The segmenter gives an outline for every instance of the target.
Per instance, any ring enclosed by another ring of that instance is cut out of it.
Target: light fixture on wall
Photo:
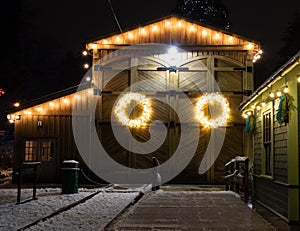
[[[37,123],[38,127],[42,127],[43,125],[43,121],[39,120]]]

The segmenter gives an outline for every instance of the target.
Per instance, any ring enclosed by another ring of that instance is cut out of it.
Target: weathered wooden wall
[[[105,92],[99,97],[98,108],[99,112],[97,129],[102,142],[108,152],[116,160],[123,165],[135,168],[147,168],[152,166],[151,156],[156,156],[161,163],[169,159],[176,149],[180,135],[180,121],[178,117],[174,116],[174,112],[169,105],[163,103],[157,100],[152,100],[152,114],[151,121],[155,120],[159,120],[165,123],[168,128],[167,137],[162,146],[154,152],[147,155],[141,155],[127,151],[115,140],[110,124],[114,103],[121,92],[135,83],[145,80],[151,81],[148,85],[138,85],[137,91],[146,95],[165,98],[168,103],[174,104],[176,111],[183,111],[186,118],[194,117],[194,111],[190,111],[185,108],[186,105],[182,104],[180,95],[172,95],[169,89],[170,84],[174,84],[179,90],[185,91],[191,101],[195,106],[197,99],[203,94],[196,85],[208,91],[212,86],[208,80],[208,76],[212,76],[216,81],[223,95],[228,99],[230,106],[230,118],[226,130],[226,135],[223,147],[217,160],[210,170],[206,174],[198,175],[198,169],[206,150],[208,142],[210,138],[210,130],[196,124],[194,120],[190,121],[186,121],[190,129],[198,130],[200,135],[198,148],[192,161],[183,172],[171,181],[177,183],[223,183],[224,179],[225,163],[237,155],[243,155],[243,133],[244,125],[242,116],[236,109],[245,97],[244,93],[245,87],[245,79],[250,73],[246,71],[247,59],[247,52],[229,51],[211,51],[207,52],[199,51],[191,51],[185,56],[190,57],[182,67],[187,67],[189,71],[177,71],[175,74],[168,71],[157,71],[157,68],[162,66],[158,57],[152,60],[138,60],[139,66],[119,73],[111,80],[106,84],[106,76],[110,76],[114,71],[112,63],[110,70],[103,70],[95,81],[101,85]],[[140,141],[147,141],[149,138],[149,132],[147,127],[145,128],[135,128],[131,129],[134,137]],[[105,55],[110,54],[109,57],[118,56],[117,52],[106,52],[100,51],[99,54]],[[169,126],[174,121],[175,125]],[[121,61],[125,63],[130,61]]]

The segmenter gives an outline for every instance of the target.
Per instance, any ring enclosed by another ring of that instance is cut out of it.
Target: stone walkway
[[[227,191],[204,192],[202,191],[197,192],[191,191],[175,191],[177,192],[159,190],[158,191],[147,194],[134,208],[127,218],[117,224],[114,230],[128,230],[132,231],[155,230],[186,230],[190,231],[195,230],[218,230],[222,231],[227,230],[241,231],[245,230],[260,231],[277,230],[257,213],[249,208],[235,193]]]

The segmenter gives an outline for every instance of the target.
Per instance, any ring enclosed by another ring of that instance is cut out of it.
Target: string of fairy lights
[[[126,45],[142,43],[146,41],[150,43],[149,39],[154,38],[153,34],[158,33],[163,30],[176,33],[176,31],[183,31],[189,35],[193,34],[197,35],[197,39],[202,39],[207,45],[211,44],[234,45],[239,44],[244,49],[249,51],[253,58],[252,62],[256,62],[261,56],[262,52],[257,44],[244,40],[234,35],[224,33],[182,20],[172,16],[171,18],[167,19],[128,31],[122,33],[122,35],[115,35],[108,38],[101,39],[93,43],[87,44],[86,48],[82,53],[83,56],[89,57],[88,60],[100,49],[113,45]],[[130,127],[139,127],[146,124],[151,117],[151,101],[146,96],[135,93],[130,93],[122,97],[114,109],[115,114],[119,121],[123,124]],[[227,100],[221,94],[213,93],[203,94],[199,99],[194,110],[195,112],[195,117],[204,127],[213,128],[221,126],[225,126],[229,117],[230,111]],[[137,118],[131,118],[126,113],[126,108],[129,107],[131,100],[141,104],[143,109],[142,114]],[[218,105],[220,109],[218,115],[211,117],[206,113],[204,113],[206,107],[214,107],[214,105]],[[16,115],[8,115],[8,119],[12,122],[16,119]],[[92,64],[87,62],[82,66],[86,69],[89,69]],[[28,112],[24,111],[23,115],[29,115]],[[90,76],[86,81],[92,81]],[[125,44],[125,38],[129,42]],[[44,109],[39,109],[41,113]],[[51,109],[51,105],[47,106]],[[35,110],[39,113],[38,109]]]
[[[280,98],[283,94],[287,94],[289,93],[289,89],[287,84],[284,84],[284,85],[276,90],[269,90],[269,94],[268,97],[267,97],[260,102],[255,104],[252,104],[250,108],[247,111],[246,109],[242,115],[246,120],[249,116],[254,115],[255,112],[259,111],[266,106],[267,103],[271,101],[277,99],[275,98]],[[297,82],[300,83],[300,75],[297,75]]]
[[[159,22],[148,25],[141,27],[112,36],[108,38],[104,38],[92,43],[87,44],[86,49],[82,52],[83,56],[87,56],[92,55],[93,51],[96,51],[104,47],[108,47],[111,45],[125,45],[143,43],[156,42],[150,39],[155,39],[155,34],[159,35],[163,31],[170,33],[176,33],[179,31],[186,34],[191,39],[194,34],[194,38],[198,41],[202,40],[204,44],[208,44],[233,45],[238,44],[243,46],[243,49],[251,51],[253,53],[253,57],[252,61],[255,62],[260,59],[263,52],[262,50],[258,49],[258,45],[254,43],[246,41],[236,36],[225,33],[220,32],[216,30],[210,29],[175,17],[171,17],[171,18],[163,20]],[[86,69],[90,68],[91,65],[87,62],[82,65]],[[175,42],[181,43],[181,41],[172,41]]]

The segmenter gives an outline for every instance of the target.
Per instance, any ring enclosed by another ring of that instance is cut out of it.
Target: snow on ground
[[[48,215],[64,207],[82,199],[100,190],[99,194],[67,211],[61,213],[51,219],[40,222],[34,227],[30,230],[52,230],[65,230],[66,227],[71,230],[77,230],[81,228],[87,230],[94,230],[95,227],[101,227],[104,223],[108,221],[118,212],[137,196],[138,192],[129,190],[122,193],[114,190],[94,188],[94,189],[79,188],[78,193],[70,194],[61,194],[61,188],[44,188],[40,189],[37,189],[37,200],[32,200],[22,204],[17,205],[16,202],[17,189],[0,189],[0,196],[1,200],[0,207],[0,230],[6,231],[19,229]],[[32,189],[22,189],[21,193],[23,202],[24,198],[29,199],[32,197]],[[12,202],[12,198],[16,199]]]
[[[65,230],[67,226],[69,230],[103,230],[104,226],[112,219],[114,218],[116,214],[128,205],[138,194],[137,192],[127,193],[120,193],[115,192],[111,193],[102,193],[98,194],[91,199],[77,206],[43,222],[40,222],[28,230]]]

